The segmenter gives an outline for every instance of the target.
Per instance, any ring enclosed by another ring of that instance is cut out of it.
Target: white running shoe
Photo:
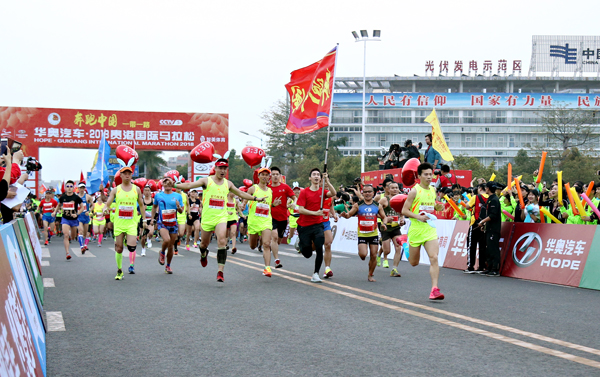
[[[146,248],[142,248],[141,256],[144,257],[145,257],[146,253]]]
[[[152,248],[152,242],[150,238],[149,238],[147,242],[147,246],[148,248]]]
[[[320,278],[318,273],[314,273],[311,279],[311,282],[316,283],[322,283],[322,280]]]

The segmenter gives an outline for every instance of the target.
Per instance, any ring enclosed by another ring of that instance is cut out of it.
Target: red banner
[[[591,247],[596,228],[588,225],[543,224],[515,223],[513,232],[507,250],[501,275],[505,276],[571,286],[579,286],[584,267]]]
[[[290,82],[285,85],[290,97],[290,113],[285,133],[308,133],[324,127],[328,126],[330,116],[337,47],[331,51],[322,59],[317,62],[305,67],[292,72]]]

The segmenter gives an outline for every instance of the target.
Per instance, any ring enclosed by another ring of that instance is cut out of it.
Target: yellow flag
[[[98,151],[95,156],[93,164],[91,169],[89,170],[92,171],[96,165],[98,157]]]
[[[431,113],[424,121],[432,125],[432,146],[436,151],[440,153],[441,157],[446,161],[453,161],[454,159],[450,150],[445,141],[445,139],[439,123],[439,121],[435,109],[433,109]]]

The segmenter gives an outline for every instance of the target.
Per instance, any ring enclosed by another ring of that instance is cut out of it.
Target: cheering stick
[[[446,195],[444,195],[444,197],[446,200],[454,209],[461,217],[462,217],[466,216],[464,214],[459,208],[453,200]]]
[[[561,224],[563,224],[555,217],[545,208],[540,208],[540,212],[551,219],[554,223]]]
[[[536,184],[539,184],[541,182],[542,178],[543,171],[546,158],[547,154],[547,152],[542,152],[542,155],[540,165],[538,171],[538,176],[536,182]]]
[[[515,186],[517,190],[518,198],[520,203],[521,209],[524,209],[525,207],[524,201],[521,189],[520,184],[519,178],[516,178],[515,181]]]
[[[582,194],[582,197],[588,205],[594,212],[598,217],[599,219],[600,217],[600,212],[598,209],[589,198],[586,194]]]
[[[569,183],[565,183],[564,187],[565,186],[572,211],[574,215],[579,215],[579,213],[576,207],[571,190]]]

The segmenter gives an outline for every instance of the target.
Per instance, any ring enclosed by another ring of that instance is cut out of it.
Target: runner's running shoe
[[[170,266],[166,266],[165,269],[165,273],[168,274],[172,274],[173,272]]]
[[[197,243],[194,243],[193,246],[194,248],[198,248],[198,247]]]
[[[206,267],[207,265],[207,261],[208,251],[207,249],[205,253],[201,253],[201,258],[200,260],[202,267]]]
[[[393,277],[401,277],[401,276],[397,269],[395,268],[394,267],[391,271],[390,276]]]
[[[388,260],[384,260],[382,264],[382,267],[385,268],[389,268],[389,265]]]
[[[165,263],[165,254],[163,252],[159,252],[158,261],[160,265],[164,265]]]
[[[175,250],[174,253],[174,255],[179,255],[177,250]]]
[[[71,259],[71,255],[67,253],[66,255],[66,259],[69,260]]]
[[[438,287],[433,287],[429,297],[430,300],[443,300],[445,297],[440,291]]]
[[[48,246],[49,243],[47,239],[45,242],[45,246]]]
[[[267,277],[271,277],[272,275],[271,269],[270,266],[266,266],[264,269],[262,274]]]
[[[332,268],[326,267],[323,277],[323,278],[327,279],[333,276],[333,273],[331,269]]]
[[[128,269],[129,274],[135,274],[134,266],[132,265],[130,265]]]
[[[147,242],[147,246],[148,248],[152,248],[152,242],[150,238],[148,238]]]
[[[232,247],[231,254],[233,255],[237,252],[237,248],[235,246],[233,249]]]
[[[282,268],[282,265],[279,259],[276,259],[275,262],[275,268]]]
[[[84,255],[86,250],[85,246],[83,247],[81,247],[81,254]]]
[[[190,251],[190,245],[188,244],[186,244],[186,250],[189,251]]]
[[[311,282],[316,283],[322,283],[322,281],[319,277],[319,274],[316,272],[312,275]]]
[[[117,275],[115,276],[115,280],[123,280],[124,276],[123,272],[120,269],[117,271]]]
[[[142,248],[141,256],[144,257],[146,256],[146,248]]]
[[[222,271],[218,271],[217,276],[217,282],[224,282],[224,276]]]

